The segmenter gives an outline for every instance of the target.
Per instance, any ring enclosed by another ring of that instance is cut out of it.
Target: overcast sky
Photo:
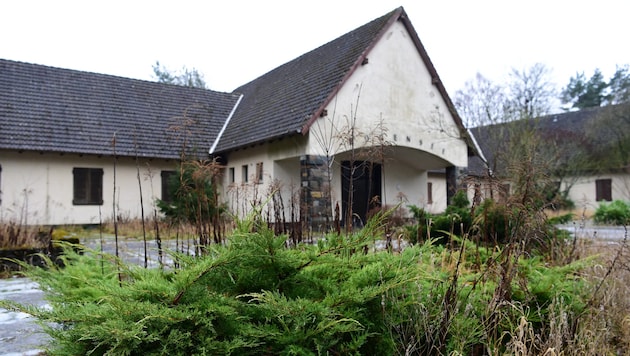
[[[170,69],[195,68],[203,74],[211,90],[229,91],[282,64],[400,6],[404,7],[451,96],[478,72],[495,81],[504,81],[511,68],[524,69],[540,61],[552,69],[555,81],[560,89],[578,71],[590,76],[595,68],[600,68],[607,79],[614,71],[616,65],[630,64],[629,26],[630,0],[573,1],[551,0],[456,0],[363,0],[355,1],[333,0],[302,1],[294,0],[153,1],[127,0],[90,1],[46,0],[5,0],[0,3],[0,58],[142,79],[152,80],[152,66],[158,60]]]

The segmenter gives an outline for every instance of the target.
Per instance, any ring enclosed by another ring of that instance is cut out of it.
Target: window
[[[596,201],[612,201],[612,183],[611,179],[599,179],[595,181],[596,185]]]
[[[243,183],[247,183],[248,181],[248,167],[247,165],[243,165],[242,168],[242,181]]]
[[[177,183],[173,181],[174,177],[175,177],[176,173],[175,171],[161,171],[161,200],[170,204],[173,200],[175,191]]]
[[[428,182],[427,185],[427,204],[431,204],[433,203],[432,190],[432,182]]]
[[[234,167],[230,167],[229,170],[229,183],[231,184],[235,183],[235,169]]]
[[[102,193],[103,181],[103,169],[97,168],[73,168],[73,205],[102,205],[103,203]]]
[[[256,164],[256,168],[255,183],[260,184],[262,184],[263,180],[263,162],[260,162]]]

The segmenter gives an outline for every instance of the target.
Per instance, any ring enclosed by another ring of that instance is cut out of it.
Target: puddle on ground
[[[37,323],[35,318],[26,313],[11,311],[0,308],[0,356],[29,355],[36,355],[42,352],[50,338]],[[44,307],[47,305],[43,297],[43,293],[39,288],[38,284],[27,278],[12,278],[8,279],[0,279],[0,299],[14,301],[24,305],[32,305],[40,307]]]
[[[34,317],[22,312],[15,312],[0,308],[0,356],[12,356],[35,355],[41,354],[51,339],[41,328]],[[30,305],[41,307],[47,307],[43,292],[39,288],[38,284],[27,278],[11,278],[7,279],[0,279],[0,300],[10,300],[25,305]],[[126,263],[144,264],[144,241],[138,240],[121,238],[119,245],[119,255]],[[115,254],[115,243],[113,237],[108,236],[103,239],[88,239],[85,243],[86,247],[99,251],[102,245],[104,251],[111,254]],[[159,267],[159,255],[155,241],[147,241],[147,264],[150,269]],[[163,245],[165,250],[170,249],[175,249],[175,240],[165,240]],[[172,260],[166,252],[162,260],[167,267],[172,264]]]

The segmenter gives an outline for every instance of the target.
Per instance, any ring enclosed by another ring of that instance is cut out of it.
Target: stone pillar
[[[315,231],[329,231],[332,220],[332,210],[330,201],[330,187],[328,179],[329,175],[329,167],[326,156],[307,155],[300,158],[301,176],[301,208],[302,216],[309,228]]]

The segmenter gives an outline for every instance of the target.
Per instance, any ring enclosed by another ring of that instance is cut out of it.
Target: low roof
[[[506,148],[499,143],[507,142],[512,134],[517,134],[522,127],[516,125],[526,124],[528,128],[534,128],[543,140],[558,147],[566,145],[566,152],[572,152],[576,149],[580,149],[589,154],[594,155],[608,148],[614,139],[614,131],[623,127],[608,121],[611,115],[617,115],[621,113],[626,118],[630,116],[630,103],[625,104],[591,108],[575,111],[553,114],[537,118],[483,126],[472,128],[470,131],[478,143],[483,156],[492,168],[498,170],[497,174],[501,174],[505,162],[497,162],[498,151]],[[472,175],[486,175],[488,167],[480,157],[469,157],[468,171]],[[630,119],[626,119],[626,126],[630,123]]]
[[[239,96],[235,94],[125,78],[121,77],[63,69],[0,59],[0,148],[29,151],[112,155],[115,147],[117,155],[145,157],[175,159],[179,158],[184,144],[188,147],[187,153],[207,158],[209,148],[235,104]],[[111,144],[115,134],[116,146]]]

